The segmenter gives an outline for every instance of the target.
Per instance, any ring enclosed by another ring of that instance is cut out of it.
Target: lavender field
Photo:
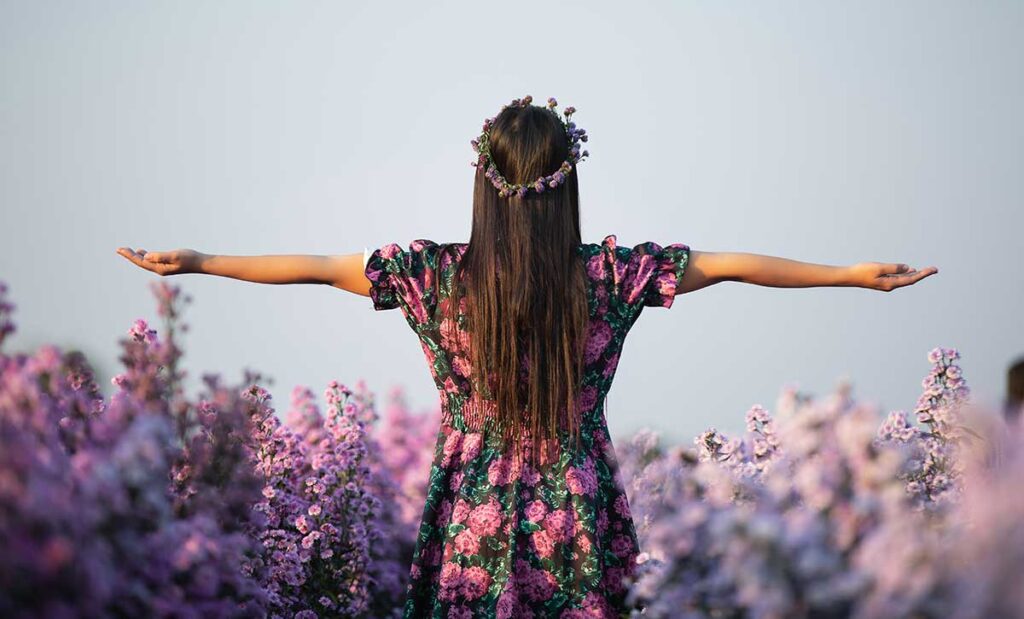
[[[161,329],[137,319],[121,339],[123,372],[110,379],[117,389],[110,399],[102,397],[88,359],[48,345],[28,354],[4,350],[4,339],[15,330],[14,305],[0,283],[0,571],[0,617],[288,617],[400,617],[441,411],[413,414],[397,389],[382,401],[360,381],[350,387],[334,380],[320,393],[296,386],[287,410],[277,411],[258,374],[247,372],[239,385],[226,385],[217,374],[204,375],[200,394],[184,394],[180,336],[186,295],[160,280],[153,283]],[[616,452],[629,501],[614,508],[633,516],[643,551],[628,586],[635,617],[734,618],[1024,618],[1024,493],[1024,433],[994,413],[974,407],[954,349],[922,350],[922,393],[913,410],[884,413],[852,399],[849,384],[822,398],[784,388],[771,411],[756,405],[746,411],[747,433],[729,437],[711,428],[686,445],[661,445],[657,434],[645,431],[616,440]],[[563,616],[590,616],[576,608]]]

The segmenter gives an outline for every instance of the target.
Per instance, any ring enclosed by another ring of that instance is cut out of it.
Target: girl
[[[755,254],[694,251],[685,244],[619,246],[614,234],[597,243],[581,243],[577,164],[590,153],[580,148],[588,135],[571,120],[571,106],[558,115],[554,98],[537,107],[529,96],[513,102],[484,123],[482,135],[471,142],[477,153],[472,228],[469,243],[436,243],[425,238],[348,255],[225,256],[184,249],[160,252],[119,248],[117,252],[138,266],[162,275],[201,273],[270,284],[322,283],[370,298],[376,310],[399,308],[421,342],[440,395],[443,414],[405,602],[405,617],[613,617],[626,613],[626,583],[640,551],[606,423],[603,403],[611,385],[627,333],[645,307],[671,307],[676,296],[728,280],[775,287],[854,286],[890,292],[938,272],[933,266],[919,271],[902,264],[868,262],[847,266],[826,266]]]

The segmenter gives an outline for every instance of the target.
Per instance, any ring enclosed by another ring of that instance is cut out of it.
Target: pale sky
[[[620,244],[685,242],[695,250],[751,252],[835,265],[877,261],[939,267],[940,274],[892,293],[846,288],[776,289],[729,282],[677,297],[671,309],[647,307],[628,337],[607,411],[613,437],[647,426],[687,442],[708,426],[736,433],[750,405],[772,406],[787,381],[822,396],[843,376],[853,380],[854,394],[888,410],[913,409],[933,346],[959,348],[966,379],[980,398],[1001,398],[1006,365],[1024,350],[1019,324],[1024,288],[1020,267],[1024,146],[1024,4],[1017,2],[590,2],[442,3],[242,2],[0,2],[0,10],[0,276],[11,288],[19,330],[5,347],[9,353],[49,342],[85,350],[105,382],[119,370],[117,341],[138,317],[160,323],[147,284],[155,278],[114,253],[122,244],[154,251],[185,247],[219,254],[343,254],[421,238],[447,243],[469,239],[474,154],[469,142],[504,103],[528,94],[578,108],[574,118],[592,137],[579,172],[584,242],[616,234]],[[439,404],[422,349],[398,310],[375,312],[369,299],[322,285],[269,286],[197,274],[170,278],[196,299],[186,312],[185,363],[193,393],[203,372],[220,372],[233,383],[247,366],[274,377],[272,393],[282,413],[294,384],[309,385],[320,394],[332,378],[351,385],[363,377],[380,396],[400,384],[417,410]]]

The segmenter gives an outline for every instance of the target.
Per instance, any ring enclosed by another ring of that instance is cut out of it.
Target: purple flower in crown
[[[478,160],[470,165],[485,170],[485,177],[489,179],[498,192],[499,197],[506,198],[514,195],[519,198],[525,198],[531,189],[538,194],[544,192],[547,187],[554,188],[565,182],[566,176],[573,170],[573,165],[589,155],[588,150],[580,154],[580,141],[587,142],[586,131],[579,128],[569,118],[577,110],[570,106],[564,109],[563,114],[565,118],[563,125],[569,145],[569,153],[556,172],[548,176],[541,176],[533,182],[521,185],[509,183],[499,171],[491,158],[489,143],[489,131],[493,126],[497,116],[485,120],[483,124],[483,132],[477,139],[471,140],[471,144],[478,153]],[[527,95],[521,99],[513,99],[511,103],[502,106],[502,111],[509,107],[525,108],[531,105],[534,97]],[[554,96],[547,99],[547,108],[553,111],[558,104]]]

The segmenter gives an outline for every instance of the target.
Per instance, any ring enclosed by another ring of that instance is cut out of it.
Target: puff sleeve
[[[418,239],[411,242],[407,249],[396,243],[390,243],[372,251],[366,259],[364,273],[371,283],[370,296],[375,310],[400,309],[413,329],[432,320],[437,302],[437,271],[440,246],[431,240]]]
[[[601,266],[607,279],[611,297],[628,308],[657,307],[671,307],[689,261],[690,249],[687,244],[677,243],[663,246],[651,241],[643,242],[632,247],[618,246],[616,235],[609,235],[603,241],[600,255],[603,262]]]

